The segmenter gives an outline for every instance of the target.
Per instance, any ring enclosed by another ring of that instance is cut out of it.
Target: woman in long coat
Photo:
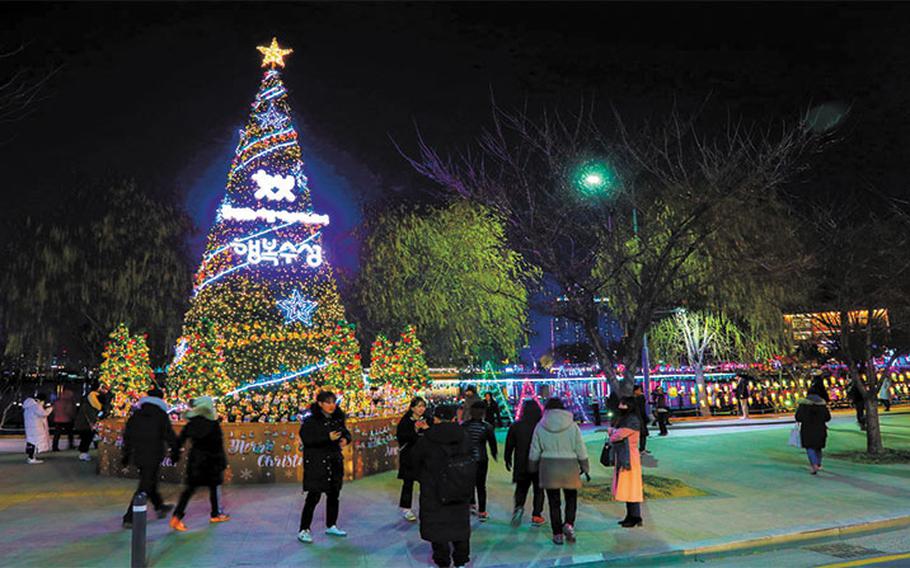
[[[800,425],[800,434],[801,444],[806,450],[810,465],[810,473],[815,476],[822,467],[822,453],[826,444],[827,434],[827,423],[831,418],[830,410],[824,400],[817,394],[812,393],[800,401],[798,407],[795,418]]]
[[[514,505],[512,521],[512,526],[520,526],[528,491],[533,486],[533,504],[531,522],[533,526],[541,526],[545,522],[542,516],[544,501],[544,493],[540,486],[538,472],[529,472],[529,456],[531,443],[534,431],[542,416],[542,412],[537,401],[529,399],[523,402],[520,419],[510,426],[507,434],[504,455],[504,460],[507,470],[512,469],[512,480],[516,485],[514,495]]]
[[[42,392],[33,397],[28,398],[23,402],[24,423],[26,435],[26,452],[28,457],[27,464],[39,464],[44,462],[36,457],[40,453],[51,450],[51,440],[49,432],[48,417],[52,411],[52,407],[45,406],[47,395]]]
[[[170,523],[172,529],[185,532],[186,528],[182,521],[188,502],[197,488],[208,487],[211,508],[210,523],[218,523],[230,520],[230,516],[223,514],[219,502],[219,487],[223,482],[223,473],[227,466],[227,460],[223,440],[223,436],[215,409],[213,400],[209,397],[198,397],[192,401],[191,408],[186,414],[188,421],[181,431],[171,455],[172,461],[176,463],[180,456],[180,450],[187,440],[193,441],[188,456],[186,471],[186,486],[180,497]]]
[[[335,394],[327,390],[319,392],[309,414],[303,419],[300,430],[300,436],[303,447],[304,470],[303,475],[303,489],[307,494],[302,512],[298,540],[310,544],[313,540],[310,529],[314,512],[322,494],[326,494],[326,535],[344,537],[347,533],[336,526],[340,503],[340,492],[343,484],[344,470],[344,459],[341,450],[353,440],[351,434],[347,428],[345,415],[337,405]]]
[[[612,445],[623,444],[627,446],[616,455],[628,456],[628,459],[617,459],[614,468],[612,492],[615,501],[626,503],[627,517],[618,523],[622,526],[628,528],[642,525],[641,506],[643,499],[643,483],[639,448],[640,424],[634,398],[626,397],[621,400],[618,406],[619,413],[609,431],[610,440]]]
[[[565,409],[561,400],[557,398],[552,398],[547,402],[543,417],[535,428],[529,453],[529,472],[539,472],[540,486],[546,490],[554,544],[561,545],[565,541],[574,542],[576,537],[574,527],[577,508],[577,494],[582,485],[580,473],[589,474],[589,465],[587,451],[579,427],[574,421],[572,413]],[[565,524],[563,524],[560,497],[560,491],[565,497]]]
[[[414,449],[418,441],[430,426],[425,415],[427,408],[426,401],[420,397],[416,397],[411,400],[408,410],[399,422],[396,431],[396,437],[399,448],[399,466],[398,479],[403,480],[399,503],[403,516],[407,521],[414,522],[418,520],[412,508],[414,483],[418,480],[419,471],[413,459]]]

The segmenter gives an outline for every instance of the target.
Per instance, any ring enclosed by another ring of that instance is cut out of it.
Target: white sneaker
[[[339,528],[335,525],[326,529],[325,534],[332,536],[344,537],[347,536],[347,532]]]
[[[313,543],[313,538],[310,530],[301,530],[298,534],[298,540],[303,543]]]
[[[410,522],[414,522],[418,520],[418,518],[412,510],[408,509],[403,511],[403,518],[408,521]]]
[[[39,459],[33,458],[29,458],[27,461],[28,464],[39,464],[44,463],[44,461]]]
[[[91,461],[92,458],[91,458],[90,454],[86,453],[80,453],[79,458],[80,461],[87,462]]]

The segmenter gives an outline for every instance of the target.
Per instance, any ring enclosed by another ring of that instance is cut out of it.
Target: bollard
[[[132,504],[132,537],[131,560],[131,568],[145,568],[146,564],[147,501],[147,497],[144,492],[140,492],[135,495]]]

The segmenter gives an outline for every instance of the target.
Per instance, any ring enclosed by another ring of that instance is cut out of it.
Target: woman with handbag
[[[632,397],[624,397],[619,403],[617,416],[608,432],[613,455],[614,469],[612,492],[615,501],[626,503],[627,516],[618,523],[625,528],[642,526],[641,505],[643,498],[643,487],[642,472],[639,449],[640,419],[636,410],[636,400]]]
[[[800,400],[796,414],[795,419],[800,425],[800,438],[801,446],[806,449],[807,456],[810,463],[810,473],[815,476],[822,467],[822,451],[826,444],[827,434],[827,423],[831,418],[830,410],[822,397],[814,393],[809,395],[804,399]]]

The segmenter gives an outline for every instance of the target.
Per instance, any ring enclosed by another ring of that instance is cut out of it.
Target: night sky
[[[612,104],[631,117],[661,116],[674,102],[689,109],[707,101],[708,112],[770,123],[793,118],[814,104],[849,105],[851,113],[841,127],[842,141],[816,163],[801,192],[827,192],[855,183],[871,183],[890,193],[906,194],[910,77],[910,6],[883,4],[672,4],[472,4],[87,4],[6,4],[2,9],[0,37],[6,46],[27,42],[27,50],[13,64],[35,71],[59,67],[29,117],[3,128],[1,216],[40,215],[75,176],[113,174],[135,178],[143,188],[184,204],[201,231],[190,245],[196,258],[222,192],[240,127],[244,124],[261,75],[256,47],[275,37],[295,50],[284,73],[317,209],[333,216],[328,240],[333,263],[349,270],[356,266],[355,228],[365,208],[392,202],[432,200],[435,189],[415,175],[397,153],[390,139],[413,145],[415,122],[430,139],[452,149],[467,143],[488,120],[491,91],[501,105],[576,105],[582,97],[593,98],[604,111]]]

